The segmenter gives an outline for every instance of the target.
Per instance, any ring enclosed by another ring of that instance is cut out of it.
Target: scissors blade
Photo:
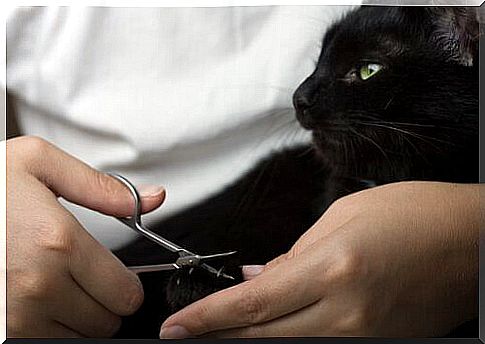
[[[195,267],[197,266],[204,269],[209,272],[216,275],[218,277],[222,276],[222,277],[230,279],[235,280],[235,278],[222,272],[223,268],[218,270],[215,268],[205,263],[204,264],[204,260],[213,259],[219,257],[225,257],[236,253],[236,251],[232,251],[230,252],[222,253],[204,256],[198,255],[190,255],[181,257],[177,259],[176,264],[180,267]]]
[[[235,251],[231,251],[233,252],[222,253],[210,255],[204,255],[206,256],[195,254],[186,255],[182,255],[176,260],[177,265],[182,266],[196,266],[200,265],[203,261],[213,259],[215,258],[228,256],[233,254],[237,252]]]
[[[233,251],[229,252],[221,253],[209,255],[199,255],[199,259],[200,261],[213,259],[216,258],[229,256],[234,254],[238,252],[236,251]]]
[[[137,274],[139,273],[150,272],[163,271],[179,269],[181,267],[174,263],[170,263],[172,264],[158,264],[154,265],[138,266],[134,266],[128,267],[129,270]]]

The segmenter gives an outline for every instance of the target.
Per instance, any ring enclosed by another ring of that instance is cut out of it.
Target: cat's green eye
[[[361,79],[365,81],[366,80],[372,77],[382,70],[383,66],[379,64],[375,63],[370,63],[361,67],[359,73]]]

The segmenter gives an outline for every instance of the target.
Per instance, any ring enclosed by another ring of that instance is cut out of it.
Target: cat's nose
[[[293,104],[295,109],[300,112],[305,110],[311,107],[314,103],[311,98],[307,96],[309,95],[302,93],[295,93],[293,97]]]
[[[293,96],[293,104],[296,111],[296,116],[301,125],[306,129],[312,129],[315,125],[315,119],[312,113],[312,109],[317,102],[318,90],[318,86],[316,82],[313,77],[310,77],[306,80],[298,87]]]
[[[319,83],[315,74],[310,75],[296,90],[293,96],[293,103],[294,107],[297,112],[302,112],[314,106],[317,100],[319,92]]]
[[[304,82],[296,91],[293,96],[293,104],[296,111],[301,112],[311,107],[315,104],[316,98],[316,93],[314,89],[310,87],[309,88]]]

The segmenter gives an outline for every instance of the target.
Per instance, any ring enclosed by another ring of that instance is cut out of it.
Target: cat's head
[[[324,37],[322,51],[315,70],[298,88],[293,99],[297,117],[302,126],[313,131],[314,141],[322,156],[343,170],[364,178],[418,177],[413,175],[411,164],[418,169],[432,169],[436,162],[458,154],[469,146],[472,139],[478,145],[478,39],[479,29],[476,9],[471,8],[389,7],[371,7],[363,6],[349,14],[331,28]]]

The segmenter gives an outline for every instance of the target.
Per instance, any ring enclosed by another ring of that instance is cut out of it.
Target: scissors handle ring
[[[167,249],[168,250],[179,254],[180,257],[189,256],[193,256],[193,253],[175,244],[151,231],[142,224],[141,215],[141,199],[138,192],[132,183],[122,176],[117,174],[109,174],[124,184],[130,191],[134,199],[135,203],[134,214],[130,217],[121,217],[117,219],[137,232],[143,235],[152,241]]]
[[[134,212],[132,216],[128,218],[125,219],[130,220],[129,223],[134,224],[139,223],[141,226],[141,198],[138,192],[132,183],[129,181],[124,177],[120,175],[112,173],[107,173],[110,175],[115,178],[121,182],[128,188],[132,195],[135,203],[134,210]],[[134,227],[133,224],[132,227]]]

